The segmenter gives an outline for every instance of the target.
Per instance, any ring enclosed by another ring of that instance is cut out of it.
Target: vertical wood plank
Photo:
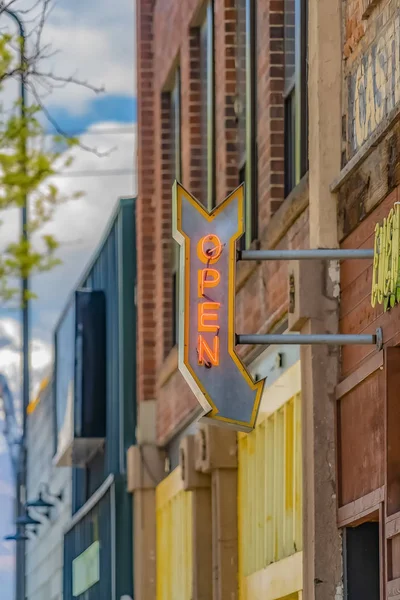
[[[400,348],[391,347],[385,349],[386,389],[386,486],[387,494],[386,503],[387,515],[390,516],[400,511],[400,437],[399,433],[400,425],[400,404],[399,400],[400,380]]]
[[[302,427],[301,416],[302,410],[301,405],[302,399],[300,393],[295,398],[295,481],[294,497],[295,515],[295,520],[294,543],[295,551],[299,551],[303,548],[302,525],[302,506],[303,500],[302,477]]]
[[[291,399],[284,407],[284,498],[284,526],[283,547],[284,555],[289,556],[294,550],[293,546],[294,520],[294,483],[295,475],[294,452],[294,399]]]
[[[267,455],[267,466],[266,489],[267,493],[266,504],[266,533],[267,561],[267,565],[273,562],[274,558],[274,548],[273,539],[275,526],[274,513],[274,462],[275,458],[274,451],[275,446],[274,435],[274,417],[270,417],[266,423],[267,429],[266,433],[267,437],[266,451]]]

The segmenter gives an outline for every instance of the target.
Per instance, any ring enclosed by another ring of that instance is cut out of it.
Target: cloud
[[[14,498],[15,492],[14,486],[10,483],[5,481],[0,481],[0,496],[4,496],[8,498]]]
[[[58,123],[62,125],[63,130],[74,135],[80,135],[93,125],[100,121],[116,121],[119,123],[131,123],[136,122],[136,99],[131,96],[112,95],[108,94],[99,96],[91,100],[87,107],[86,112],[79,115],[69,112],[68,107],[51,107],[52,118]],[[45,123],[46,131],[53,132],[54,127]]]
[[[13,395],[16,406],[20,409],[20,388],[21,366],[21,329],[20,324],[16,319],[6,318],[0,320],[0,367],[2,374],[6,376],[10,388]],[[38,388],[43,377],[47,375],[52,361],[52,346],[38,337],[33,337],[30,344],[31,350],[31,383],[32,395],[36,394]],[[3,440],[0,436],[0,455],[5,451]]]
[[[5,572],[9,573],[10,571],[11,573],[14,568],[15,564],[15,558],[14,554],[11,554],[7,555],[0,555],[0,572]]]
[[[135,38],[135,3],[130,0],[119,0],[115,2],[108,0],[55,0],[43,31],[42,46],[48,44],[53,52],[53,56],[43,61],[40,67],[42,72],[52,72],[57,75],[68,78],[72,76],[97,88],[105,88],[104,98],[108,95],[132,97],[136,95]],[[62,107],[67,109],[70,114],[81,115],[85,113],[96,96],[93,91],[84,86],[70,84],[56,87],[50,95],[42,86],[37,89],[46,105],[50,110]],[[9,107],[18,97],[18,81],[8,81],[2,90],[2,105]],[[39,14],[39,8],[25,16],[27,34],[36,26]],[[17,33],[15,23],[3,16],[3,30],[13,34]],[[13,9],[30,9],[34,3],[30,0],[16,0]],[[34,40],[28,36],[28,46]]]
[[[34,282],[34,289],[39,296],[39,300],[36,304],[39,311],[53,311],[47,321],[46,328],[54,325],[54,311],[60,310],[64,305],[70,292],[82,275],[84,269],[101,239],[106,226],[119,198],[123,196],[128,197],[134,195],[136,187],[134,169],[135,128],[126,127],[125,133],[113,133],[116,123],[99,123],[94,126],[80,139],[89,146],[96,146],[99,150],[116,149],[103,159],[76,147],[69,152],[75,159],[70,171],[77,173],[90,173],[88,177],[56,177],[54,181],[62,193],[68,196],[79,190],[84,190],[86,197],[68,202],[59,208],[53,222],[46,227],[46,232],[54,234],[61,244],[59,255],[63,264],[52,272],[38,276]],[[121,131],[121,123],[117,127]]]
[[[68,151],[75,160],[69,171],[76,175],[55,177],[54,181],[62,193],[70,197],[75,191],[84,190],[84,198],[67,202],[58,209],[52,222],[42,232],[52,233],[60,242],[59,257],[63,264],[50,272],[33,277],[32,287],[39,298],[31,303],[32,325],[31,355],[33,394],[52,361],[52,341],[53,329],[73,289],[82,275],[103,235],[106,226],[119,198],[133,196],[136,187],[134,169],[135,141],[135,127],[108,122],[95,124],[80,138],[84,144],[102,150],[116,149],[103,159],[93,154],[76,147]],[[15,311],[11,316],[6,311],[0,312],[0,364],[19,405],[20,358],[21,354],[19,312]],[[2,247],[19,236],[19,211],[13,210],[2,214],[3,224],[0,228]],[[114,133],[116,126],[121,133]],[[77,177],[77,173],[85,174]]]
[[[99,87],[104,85],[107,94],[135,95],[135,72],[134,47],[135,41],[134,2],[123,0],[112,2],[108,0],[87,0],[83,2],[68,2],[58,3],[51,14],[43,33],[43,42],[60,51],[48,63],[47,68],[65,76],[75,74],[77,78]],[[85,110],[87,104],[93,97],[93,93],[82,87],[71,85],[54,92],[48,102],[52,105],[68,106],[69,110],[78,114]]]
[[[0,455],[5,454],[8,452],[8,447],[5,438],[1,433],[0,436]],[[2,489],[3,485],[7,485],[5,484],[7,483],[0,480],[0,504],[1,506],[1,501]],[[0,422],[2,419],[0,414],[0,416]]]

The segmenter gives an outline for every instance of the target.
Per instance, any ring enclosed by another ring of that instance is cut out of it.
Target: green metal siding
[[[133,565],[131,536],[127,534],[125,516],[127,512],[131,512],[131,503],[126,491],[126,482],[124,478],[118,477],[106,482],[104,490],[100,489],[98,497],[88,511],[83,510],[82,516],[78,513],[72,526],[64,536],[64,573],[63,596],[64,600],[73,600],[73,561],[89,548],[94,542],[98,541],[100,546],[100,574],[99,581],[81,594],[77,599],[86,600],[118,600],[124,595],[133,596],[132,563]]]
[[[107,360],[107,431],[105,453],[96,455],[85,470],[74,469],[74,512],[79,509],[101,484],[109,474],[126,473],[126,449],[135,442],[136,398],[136,312],[134,300],[134,292],[136,280],[135,205],[133,199],[122,199],[109,229],[90,267],[78,287],[104,291],[106,296]]]
[[[76,289],[87,288],[104,291],[106,298],[107,398],[107,429],[104,450],[96,454],[85,469],[73,469],[73,515],[78,517],[85,508],[104,486],[104,482],[112,476],[115,480],[110,489],[86,515],[75,521],[72,529],[66,533],[64,540],[64,600],[72,600],[72,561],[95,541],[94,535],[101,536],[101,581],[82,596],[85,600],[118,599],[125,593],[133,597],[132,501],[126,490],[126,449],[135,442],[136,412],[136,310],[134,298],[136,277],[135,199],[121,199],[99,248]],[[68,312],[71,299],[57,327],[61,326]],[[116,567],[119,576],[111,576]],[[97,521],[99,529],[93,528]]]

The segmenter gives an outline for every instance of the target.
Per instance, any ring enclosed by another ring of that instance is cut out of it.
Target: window
[[[236,60],[237,82],[236,110],[238,129],[239,175],[239,184],[245,182],[246,224],[246,233],[245,242],[248,247],[257,236],[258,211],[257,198],[257,102],[256,83],[257,77],[256,46],[256,0],[236,0],[237,22],[237,41]]]
[[[307,0],[285,0],[284,9],[284,43],[285,65],[284,75],[285,79],[284,94],[285,108],[284,112],[285,126],[285,196],[287,196],[308,170],[308,129],[307,74]]]
[[[180,69],[177,68],[175,74],[173,85],[170,95],[170,129],[172,176],[173,180],[181,181],[181,109],[180,104],[181,98]],[[172,346],[176,345],[178,340],[178,332],[179,290],[179,246],[172,238],[172,335]]]
[[[174,83],[171,93],[171,130],[172,152],[173,174],[174,179],[181,181],[181,129],[180,88],[180,69],[176,68]]]
[[[356,527],[349,527],[345,529],[345,539],[344,550],[346,599],[350,600],[357,600],[361,598],[364,600],[380,600],[380,532],[379,521],[362,523]]]
[[[201,202],[210,210],[215,206],[215,135],[214,102],[214,36],[213,13],[213,3],[212,1],[207,4],[205,18],[200,28],[200,74],[201,96],[201,137],[202,141],[201,148],[202,178]]]

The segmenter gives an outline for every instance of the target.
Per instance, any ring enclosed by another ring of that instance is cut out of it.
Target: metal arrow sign
[[[262,394],[264,381],[254,382],[235,352],[235,293],[236,241],[244,234],[244,212],[243,185],[238,188],[210,213],[179,184],[175,183],[173,193],[173,237],[180,245],[180,265],[179,332],[179,368],[202,407],[204,418],[217,424],[231,426],[238,430],[249,431],[254,428]]]

